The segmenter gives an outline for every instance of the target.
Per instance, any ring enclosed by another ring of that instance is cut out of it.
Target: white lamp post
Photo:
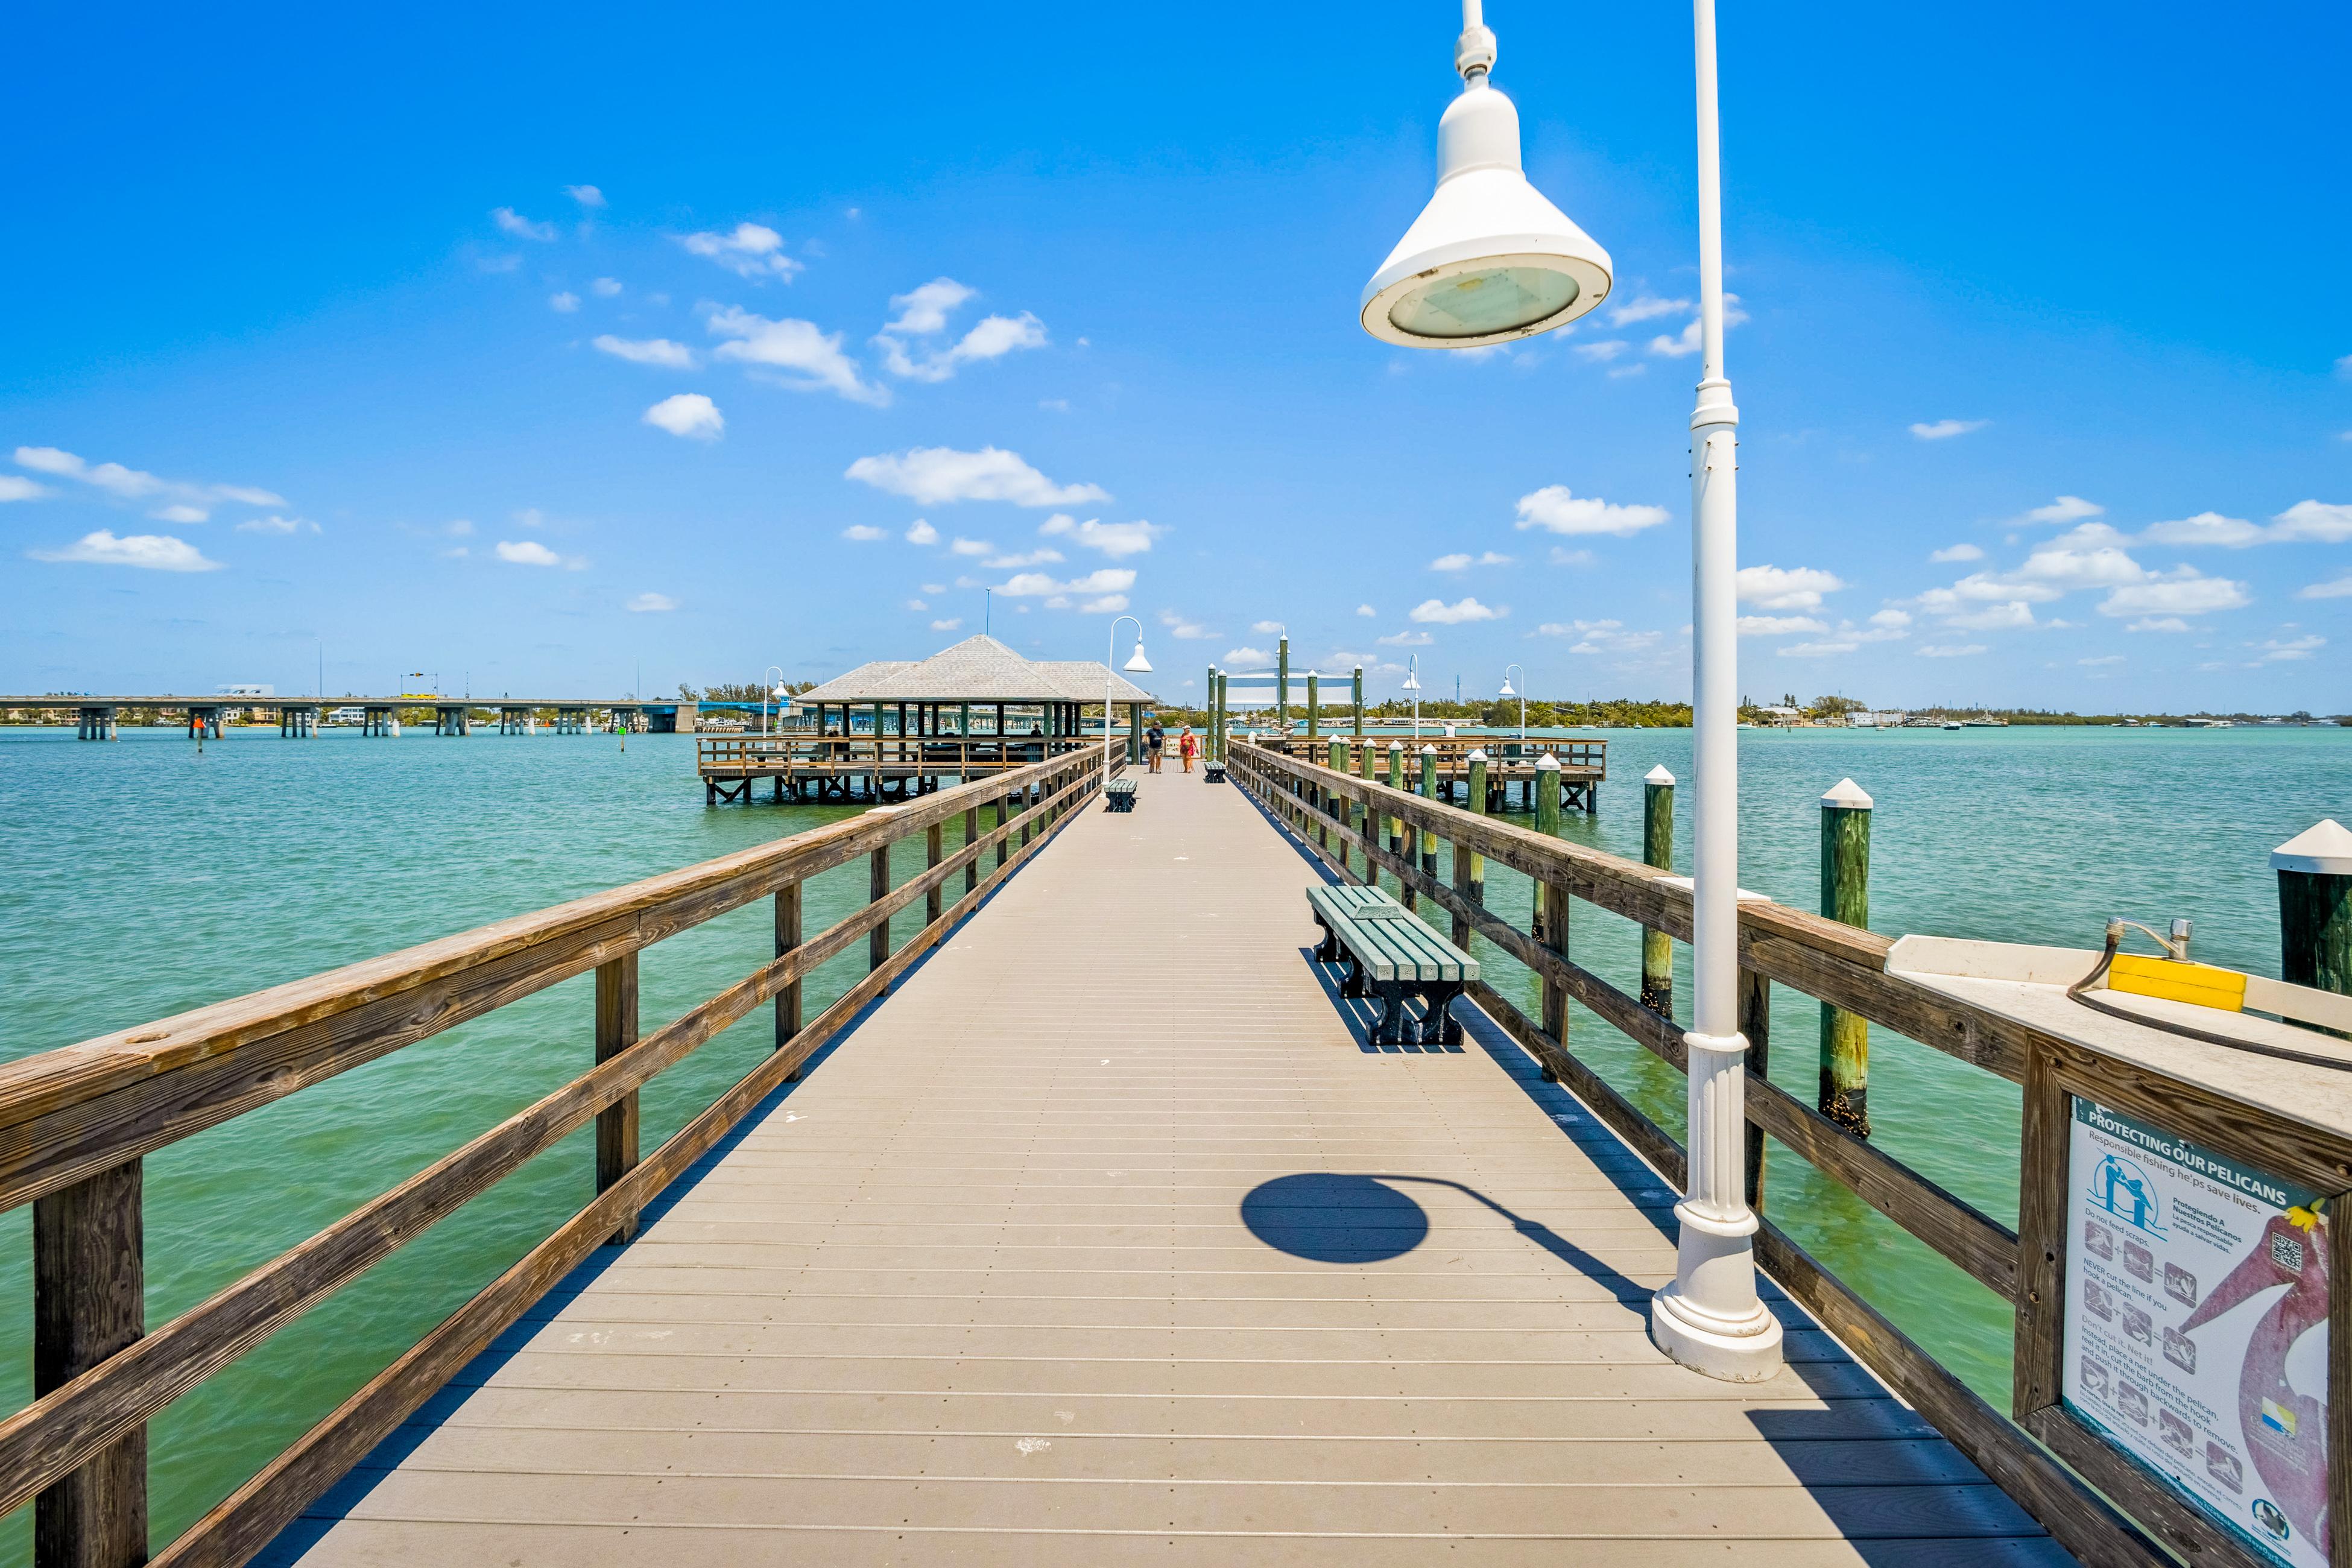
[[[1115,619],[1110,629],[1108,649],[1106,661],[1105,742],[1105,781],[1108,780],[1112,759],[1113,674],[1110,660],[1115,658],[1116,630],[1120,621],[1133,621],[1138,626],[1137,642],[1132,655],[1123,667],[1127,671],[1150,672],[1152,667],[1146,658],[1142,639],[1142,628],[1139,618],[1130,615],[1122,615]]]
[[[1694,1026],[1687,1033],[1688,1171],[1679,1222],[1677,1279],[1653,1298],[1652,1338],[1674,1359],[1708,1374],[1740,1382],[1769,1378],[1781,1365],[1781,1329],[1757,1296],[1751,1244],[1758,1223],[1744,1196],[1744,1056],[1737,1004],[1736,411],[1723,370],[1722,264],[1714,0],[1694,0],[1696,65],[1702,370],[1691,426],[1694,537],[1695,756]],[[1486,80],[1496,52],[1475,0],[1465,0],[1465,26],[1454,56],[1465,87],[1440,122],[1438,191],[1362,293],[1361,323],[1382,342],[1432,349],[1476,346],[1549,331],[1596,307],[1609,291],[1612,268],[1606,253],[1528,184],[1521,171],[1517,110]]]
[[[783,675],[780,667],[771,665],[763,674],[763,688],[770,685],[764,677],[773,677],[772,688],[763,690],[761,717],[763,735],[773,733],[768,722],[768,700],[772,694],[779,705],[779,728],[781,721],[781,704],[785,695]]]
[[[1417,678],[1417,655],[1411,655],[1409,658],[1407,674],[1402,689],[1412,693],[1412,715],[1413,735],[1416,742],[1420,739],[1420,716],[1419,710],[1421,684]]]
[[[1509,671],[1518,670],[1521,686],[1525,684],[1524,669],[1520,665],[1514,663],[1507,666],[1506,679],[1499,694],[1503,698],[1517,697],[1519,705],[1518,738],[1523,749],[1526,739],[1526,703],[1523,691],[1515,692]]]

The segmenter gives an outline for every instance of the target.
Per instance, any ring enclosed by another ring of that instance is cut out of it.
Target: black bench
[[[1425,1014],[1414,1031],[1417,1043],[1454,1044],[1461,1039],[1461,1024],[1451,1015],[1450,1005],[1480,973],[1476,962],[1381,889],[1370,885],[1318,886],[1308,890],[1308,901],[1323,935],[1315,955],[1321,962],[1349,961],[1350,970],[1340,986],[1343,997],[1372,997],[1382,1008],[1367,1030],[1367,1044],[1402,1044],[1407,998],[1417,994],[1423,999]]]
[[[1107,810],[1113,812],[1129,812],[1133,810],[1138,790],[1137,781],[1129,778],[1112,779],[1106,786]]]

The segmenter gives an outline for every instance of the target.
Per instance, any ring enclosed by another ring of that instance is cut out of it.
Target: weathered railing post
[[[803,884],[796,880],[779,889],[773,901],[774,954],[780,959],[798,948],[803,940]],[[781,987],[774,1000],[774,1048],[782,1049],[796,1037],[802,1027],[803,985],[798,978]],[[799,1078],[797,1071],[788,1076],[788,1081]]]
[[[890,891],[889,844],[886,843],[869,853],[869,904],[881,902]],[[886,916],[876,922],[869,931],[869,973],[879,969],[888,960],[892,948],[889,919]]]
[[[1365,882],[1375,887],[1379,887],[1379,868],[1372,856],[1380,845],[1381,815],[1373,806],[1368,794],[1358,827],[1364,845]],[[1357,768],[1361,778],[1368,783],[1375,781],[1376,748],[1369,742],[1359,742],[1357,750]]]
[[[1484,857],[1456,840],[1454,847],[1454,884],[1457,892],[1472,904],[1484,904]],[[1486,815],[1486,784],[1488,759],[1482,749],[1473,749],[1466,757],[1468,799],[1465,809],[1482,817]],[[1467,952],[1470,944],[1471,924],[1467,915],[1457,913],[1453,921],[1452,941]]]
[[[638,952],[631,952],[596,967],[594,988],[594,1060],[599,1063],[612,1059],[637,1043],[639,1029]],[[598,1114],[596,1121],[596,1191],[602,1194],[637,1165],[639,1154],[639,1091],[634,1089]],[[619,1225],[607,1242],[617,1246],[632,1239],[637,1231],[637,1218],[634,1214]]]
[[[1868,924],[1868,871],[1872,798],[1848,777],[1822,796],[1821,912],[1831,919],[1862,928]],[[1862,1137],[1867,1137],[1868,1024],[1863,1016],[1822,1003],[1820,1110],[1823,1115]]]
[[[1570,891],[1566,882],[1546,881],[1538,885],[1533,932],[1541,944],[1565,958],[1569,949]],[[1559,826],[1559,761],[1547,752],[1537,760],[1533,787],[1537,833],[1547,837],[1558,837]],[[1567,1052],[1570,1033],[1566,986],[1546,978],[1541,988],[1541,1028]],[[1548,1065],[1543,1075],[1546,1081],[1557,1081],[1557,1073]]]
[[[2326,818],[2273,851],[2272,861],[2279,889],[2282,949],[2282,976],[2287,983],[2343,994],[2352,994],[2352,831]]]
[[[926,833],[927,868],[936,869],[943,858],[944,823],[935,822],[928,826]],[[941,919],[944,906],[944,879],[933,881],[926,896],[926,923],[936,922]]]
[[[980,835],[980,806],[974,805],[967,809],[963,816],[964,847],[970,847]],[[965,890],[967,894],[976,891],[980,872],[980,857],[975,854],[968,859],[964,873]]]
[[[46,1396],[144,1337],[142,1161],[133,1158],[34,1201],[34,1394]],[[148,1561],[147,1428],[142,1425],[37,1495],[33,1553],[35,1568],[132,1568]]]
[[[1738,975],[1740,1031],[1747,1040],[1746,1071],[1751,1082],[1768,1081],[1769,1056],[1769,980],[1757,971],[1742,968]],[[1746,1126],[1745,1174],[1746,1195],[1749,1207],[1760,1213],[1764,1205],[1765,1162],[1765,1134],[1761,1127],[1750,1121]]]
[[[1326,790],[1326,801],[1331,814],[1339,817],[1343,825],[1337,846],[1342,873],[1347,874],[1349,855],[1348,828],[1352,826],[1352,804],[1349,797],[1333,790]],[[1334,773],[1344,776],[1348,773],[1349,756],[1349,742],[1343,739],[1334,738],[1328,742],[1328,765]],[[1328,848],[1331,841],[1327,827],[1323,841]]]
[[[1644,776],[1644,864],[1671,871],[1673,859],[1675,776],[1661,763]],[[1671,937],[1664,931],[1643,928],[1640,997],[1643,1005],[1670,1018],[1673,1014],[1673,960]]]

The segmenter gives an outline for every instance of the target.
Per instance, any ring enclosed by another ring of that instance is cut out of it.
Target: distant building
[[[1759,709],[1766,723],[1775,725],[1794,725],[1800,722],[1803,716],[1801,710],[1788,706],[1773,705]]]

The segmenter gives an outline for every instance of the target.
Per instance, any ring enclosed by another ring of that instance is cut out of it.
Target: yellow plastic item
[[[2108,989],[2232,1012],[2243,1011],[2247,980],[2242,973],[2200,963],[2118,952],[2112,961],[2107,974]]]

